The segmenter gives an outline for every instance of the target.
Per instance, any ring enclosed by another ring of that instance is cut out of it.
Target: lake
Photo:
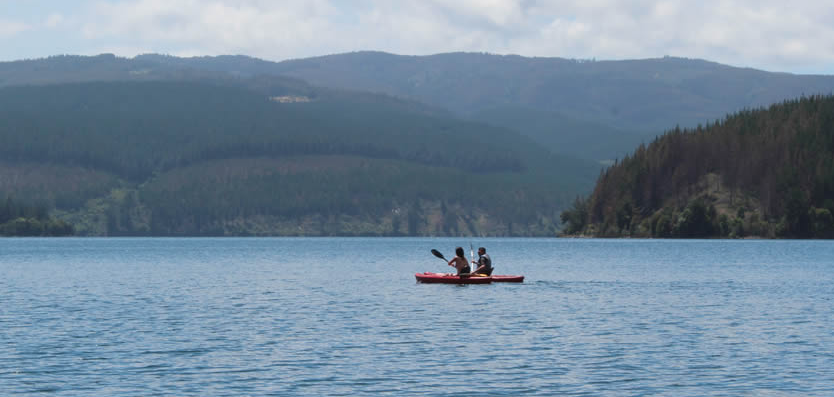
[[[201,238],[16,239],[0,239],[0,388],[4,395],[233,396],[297,395],[496,396],[517,395],[620,396],[755,396],[834,395],[834,242],[827,241],[364,238]],[[458,285],[416,284],[415,272],[453,270],[428,252],[434,247],[451,258],[455,246],[463,246],[468,256],[470,244],[486,247],[498,274],[525,274],[524,284]]]

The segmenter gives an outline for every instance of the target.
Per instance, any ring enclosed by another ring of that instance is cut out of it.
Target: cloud
[[[0,38],[8,38],[16,35],[30,29],[29,25],[25,23],[16,21],[12,21],[0,19]]]
[[[54,13],[47,16],[44,22],[44,26],[48,28],[58,28],[64,25],[66,21],[65,22],[65,18],[62,14]]]
[[[109,37],[118,38],[123,47],[127,43],[141,47],[156,46],[162,48],[172,48],[174,53],[183,48],[200,48],[207,54],[235,53],[268,54],[272,55],[289,54],[306,45],[314,44],[325,38],[317,36],[327,29],[331,19],[333,7],[324,1],[310,0],[281,2],[280,6],[273,2],[245,1],[148,0],[147,0],[114,3],[102,2],[94,7],[93,15],[83,27],[83,35],[89,39],[101,40]]]
[[[454,14],[454,19],[473,20],[478,20],[485,21],[497,27],[505,27],[523,22],[524,18],[524,7],[523,2],[512,0],[458,0],[454,1],[434,0],[428,1],[434,8]]]
[[[539,9],[539,15],[553,15],[552,21],[539,29],[539,37],[526,37],[519,46],[529,53],[537,50],[551,54],[562,53],[567,56],[610,59],[641,58],[671,55],[708,59],[740,66],[752,66],[769,69],[795,69],[801,65],[825,65],[834,61],[834,26],[827,22],[834,18],[831,7],[803,2],[791,4],[769,0],[751,2],[707,0],[696,3],[679,1],[624,0],[611,5],[601,1],[586,1],[581,3],[563,2],[557,5],[550,4]]]
[[[742,66],[750,66],[772,70],[812,70],[834,64],[834,8],[821,3],[799,1],[792,4],[774,0],[747,1],[705,0],[697,3],[680,0],[576,0],[400,0],[395,2],[384,0],[290,0],[278,1],[256,0],[124,0],[119,2],[103,1],[93,3],[82,24],[83,38],[114,48],[153,48],[170,54],[246,54],[277,60],[359,50],[380,50],[403,54],[427,54],[454,51],[478,51],[575,58],[624,59],[655,57],[670,55],[707,59]],[[22,27],[12,28],[0,21],[0,32],[19,32]]]

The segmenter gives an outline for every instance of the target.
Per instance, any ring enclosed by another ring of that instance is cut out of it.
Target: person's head
[[[478,252],[479,255],[484,255],[486,253],[486,249],[483,247],[479,247]]]
[[[456,256],[460,257],[464,257],[464,251],[462,247],[457,247],[455,251],[456,255]]]

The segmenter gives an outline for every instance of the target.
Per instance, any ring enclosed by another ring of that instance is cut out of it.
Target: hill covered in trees
[[[0,90],[0,192],[25,202],[41,203],[89,235],[555,235],[559,211],[570,196],[584,189],[597,168],[593,163],[556,156],[513,131],[449,117],[448,112],[381,95],[316,88],[294,80],[266,78],[231,79],[199,74],[179,78],[10,86]],[[573,170],[556,177],[548,171],[556,168]]]
[[[594,160],[613,160],[674,125],[690,128],[740,110],[765,106],[802,95],[834,93],[834,77],[775,73],[723,65],[703,60],[669,57],[639,60],[601,61],[486,54],[482,53],[451,53],[423,56],[407,56],[378,52],[354,52],[272,63],[244,57],[216,57],[182,58],[147,56],[136,59],[191,67],[203,70],[222,70],[236,73],[275,74],[299,78],[316,85],[385,93],[448,109],[458,114],[506,126],[505,120],[526,120],[512,125],[513,129],[534,139],[554,151]],[[493,118],[482,118],[483,114],[501,116]],[[600,147],[600,137],[608,145]]]
[[[680,237],[740,237],[747,236],[809,238],[834,238],[834,96],[808,96],[765,108],[741,111],[713,124],[695,128],[670,131],[647,146],[640,146],[635,152],[602,173],[592,194],[588,199],[577,198],[572,209],[560,215],[566,223],[566,233],[599,236]]]
[[[413,57],[374,52],[359,52],[273,63],[244,56],[182,58],[150,54],[133,58],[68,56],[0,63],[0,196],[56,209],[61,218],[73,222],[81,234],[188,235],[192,234],[369,235],[550,235],[555,233],[557,214],[577,195],[592,186],[600,160],[605,164],[655,136],[662,128],[678,124],[689,135],[699,123],[742,109],[751,109],[805,94],[828,93],[834,89],[834,76],[797,76],[738,68],[697,60],[670,58],[627,61],[589,61],[464,53]],[[713,201],[718,214],[747,222],[743,231],[734,223],[735,234],[800,235],[779,224],[775,210],[753,216],[752,207],[779,202],[727,187],[735,178],[709,171],[697,186],[713,185],[730,195],[718,194]],[[675,193],[685,208],[692,193]],[[585,230],[587,216],[570,224]],[[619,235],[607,226],[593,234]],[[621,215],[618,226],[637,219]],[[724,128],[725,120],[707,129]],[[749,204],[737,206],[739,196]],[[817,210],[827,207],[814,201]]]
[[[183,58],[151,54],[128,59],[104,55],[93,57],[61,56],[38,60],[0,63],[0,85],[102,80],[146,80],[201,77],[214,79],[243,80],[258,76],[282,76],[284,85],[299,84],[301,79],[317,86],[378,93],[414,100],[477,121],[512,129],[529,137],[554,152],[596,161],[618,158],[673,125],[690,128],[740,110],[765,106],[802,95],[834,93],[834,77],[793,75],[733,67],[701,60],[666,57],[655,59],[615,61],[599,61],[495,55],[479,53],[454,53],[425,56],[404,56],[378,52],[355,52],[279,62],[273,62],[242,56],[227,56]]]

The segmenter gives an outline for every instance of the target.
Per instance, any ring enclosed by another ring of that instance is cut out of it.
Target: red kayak
[[[522,275],[492,275],[491,277],[493,282],[515,282],[520,283],[524,281],[524,276]]]
[[[491,275],[492,282],[512,282],[521,283],[524,279],[524,275]],[[475,274],[474,277],[486,277],[486,275],[479,274]]]
[[[446,273],[439,273],[426,272],[422,273],[416,273],[415,276],[418,282],[425,283],[435,283],[458,284],[488,284],[493,281],[493,277],[488,276],[484,277],[462,276],[450,275]]]

